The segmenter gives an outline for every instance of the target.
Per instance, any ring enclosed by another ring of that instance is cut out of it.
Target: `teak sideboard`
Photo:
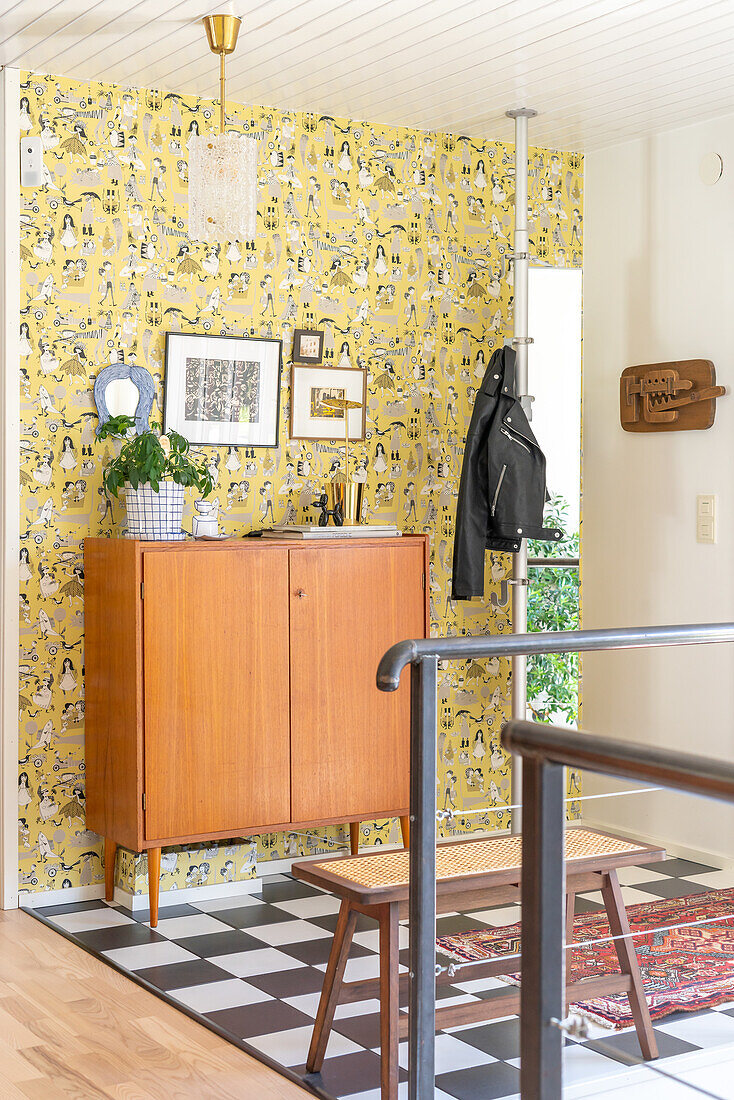
[[[390,695],[377,691],[374,677],[381,654],[398,640],[429,635],[427,535],[401,537],[294,541],[249,538],[218,541],[158,542],[100,538],[85,539],[85,662],[87,825],[105,838],[107,897],[112,898],[116,846],[148,854],[151,925],[157,924],[161,847],[348,821],[354,849],[361,819],[400,816],[406,835],[409,800],[409,685]]]

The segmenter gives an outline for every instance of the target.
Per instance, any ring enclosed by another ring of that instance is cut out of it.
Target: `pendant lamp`
[[[256,139],[236,132],[225,133],[225,57],[235,50],[241,20],[234,15],[216,14],[203,18],[210,50],[220,56],[220,132],[192,136],[189,149],[189,237],[195,241],[224,243],[235,240],[246,241],[254,239],[256,232],[257,198],[257,167],[258,151]]]

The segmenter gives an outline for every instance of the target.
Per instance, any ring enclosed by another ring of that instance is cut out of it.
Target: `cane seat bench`
[[[399,974],[399,920],[407,916],[409,885],[409,851],[400,850],[293,863],[292,875],[342,898],[307,1061],[308,1073],[321,1071],[337,1004],[380,997],[381,1100],[396,1100],[398,1087],[398,1043],[407,1033],[408,1016],[398,1011],[408,998],[408,974]],[[520,902],[522,837],[516,836],[442,842],[437,847],[437,913]],[[663,849],[583,827],[569,827],[566,832],[566,941],[572,940],[575,895],[600,890],[613,937],[629,935],[629,926],[616,870],[665,858]],[[643,1058],[656,1059],[657,1049],[634,946],[629,938],[614,940],[621,973],[574,981],[567,973],[566,1004],[614,993],[627,993]],[[379,927],[379,978],[353,982],[342,981],[359,913],[376,919]],[[486,1020],[518,1013],[520,996],[517,987],[509,987],[507,992],[487,1000],[436,1008],[436,1029]],[[471,966],[472,980],[520,972],[521,959],[499,959]],[[456,979],[443,972],[437,979],[437,985],[447,985]]]

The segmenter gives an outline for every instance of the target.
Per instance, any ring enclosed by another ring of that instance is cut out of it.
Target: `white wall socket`
[[[697,495],[696,524],[696,538],[698,543],[712,544],[716,542],[716,495]]]
[[[21,186],[28,187],[37,187],[43,185],[43,148],[40,136],[30,136],[22,139],[21,144],[20,167],[20,178]]]

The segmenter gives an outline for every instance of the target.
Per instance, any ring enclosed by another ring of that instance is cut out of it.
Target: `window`
[[[529,332],[534,341],[529,350],[529,391],[534,395],[532,427],[547,459],[547,484],[551,499],[545,511],[549,524],[561,526],[566,536],[561,543],[529,542],[528,630],[535,631],[573,630],[579,627],[579,535],[580,521],[582,272],[574,269],[531,268],[529,275]],[[577,654],[537,656],[528,662],[528,713],[536,720],[576,725],[578,717],[578,658]]]

